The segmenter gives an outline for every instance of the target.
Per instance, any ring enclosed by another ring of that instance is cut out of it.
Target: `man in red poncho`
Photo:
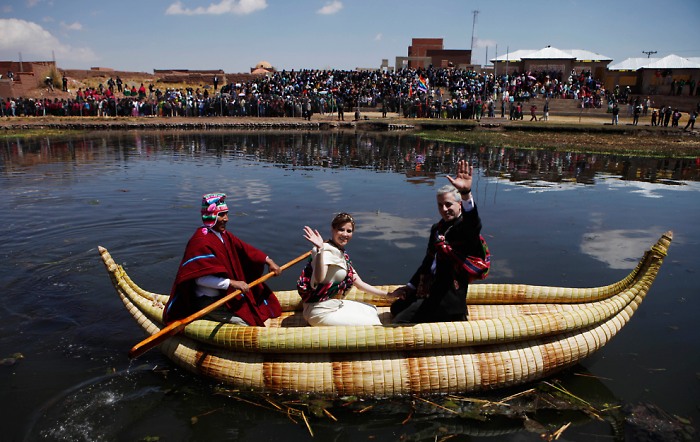
[[[263,274],[265,263],[276,276],[281,273],[280,267],[262,251],[244,242],[226,230],[228,219],[228,208],[225,202],[226,195],[222,193],[212,193],[203,196],[201,213],[204,226],[197,229],[188,243],[164,312],[164,321],[168,323],[185,317],[203,308],[230,293],[240,289],[242,293],[226,304],[227,310],[216,310],[209,314],[209,319],[243,325],[264,326],[266,319],[280,316],[281,310],[279,302],[271,289],[264,284],[249,287],[248,282],[259,278]]]

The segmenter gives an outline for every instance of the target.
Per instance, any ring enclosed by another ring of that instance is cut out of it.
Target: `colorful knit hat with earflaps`
[[[216,224],[217,216],[220,212],[227,212],[228,208],[225,202],[226,194],[222,193],[211,193],[203,196],[202,201],[202,207],[201,211],[203,224],[206,227],[211,228]]]

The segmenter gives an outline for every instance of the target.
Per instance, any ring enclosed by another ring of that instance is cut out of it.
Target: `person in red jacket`
[[[262,276],[265,265],[276,275],[281,274],[281,269],[270,257],[258,249],[246,243],[226,230],[228,219],[228,208],[225,201],[226,195],[222,193],[211,193],[203,196],[201,210],[203,225],[197,229],[188,242],[164,311],[164,321],[168,323],[185,317],[203,308],[224,296],[237,290],[242,292],[226,304],[226,309],[216,310],[210,313],[208,319],[242,325],[264,326],[267,319],[278,317],[281,313],[281,307],[278,300],[270,288],[263,284],[250,287],[248,283]]]

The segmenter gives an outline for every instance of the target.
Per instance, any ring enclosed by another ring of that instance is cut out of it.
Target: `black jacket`
[[[448,223],[441,221],[432,226],[426,254],[421,264],[409,282],[421,291],[421,280],[428,283],[429,296],[425,298],[420,307],[417,311],[413,322],[433,322],[459,320],[464,318],[467,312],[466,301],[466,295],[470,276],[464,271],[460,270],[454,259],[438,251],[440,236],[444,236],[445,241],[459,257],[475,256],[485,258],[484,250],[480,240],[481,224],[477,208],[475,206],[471,211],[462,213],[455,221]],[[431,269],[434,260],[436,265],[434,275]]]

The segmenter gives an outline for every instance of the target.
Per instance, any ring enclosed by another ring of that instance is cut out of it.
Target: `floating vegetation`
[[[580,379],[572,383],[577,393],[557,380],[543,381],[527,389],[511,392],[506,396],[473,397],[456,395],[396,398],[377,400],[349,397],[333,400],[323,399],[305,395],[294,397],[278,394],[256,393],[218,387],[215,393],[250,406],[284,415],[293,423],[304,427],[311,437],[333,422],[355,427],[358,420],[370,427],[380,421],[386,424],[389,419],[399,428],[403,427],[406,432],[400,435],[400,440],[446,440],[459,436],[495,436],[519,432],[530,432],[545,441],[556,441],[573,428],[595,421],[603,423],[610,433],[591,436],[624,440],[624,432],[646,431],[654,425],[663,429],[662,437],[672,434],[693,436],[694,432],[688,421],[662,412],[658,407],[648,404],[634,406],[635,416],[629,416],[623,411],[623,407],[595,377],[586,374],[574,373]],[[651,410],[647,422],[642,410]],[[222,409],[218,408],[202,414],[214,413]],[[201,415],[192,418],[195,424]]]

